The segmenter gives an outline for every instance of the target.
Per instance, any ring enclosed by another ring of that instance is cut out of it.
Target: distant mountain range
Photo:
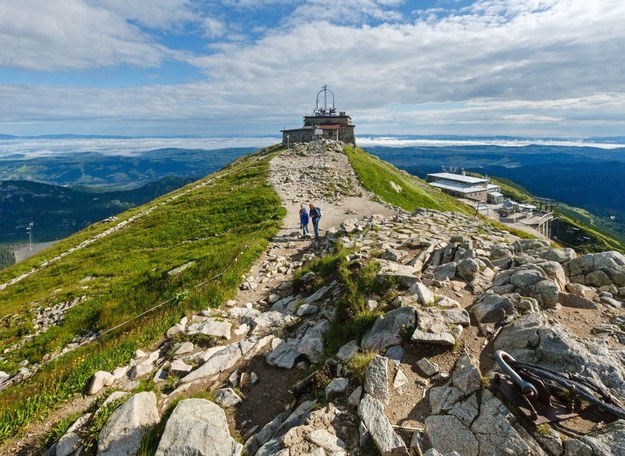
[[[33,157],[18,152],[0,159],[0,180],[31,180],[50,184],[65,185],[80,185],[116,189],[137,187],[170,175],[199,178],[216,171],[240,156],[256,150],[256,148],[251,147],[212,150],[167,148],[147,151],[132,156],[116,155],[108,155],[97,152],[88,152],[45,155]]]
[[[32,223],[32,234],[33,242],[44,242],[64,238],[94,223],[133,207],[146,203],[164,194],[174,190],[188,183],[194,179],[174,176],[163,178],[138,188],[122,191],[95,192],[89,189],[65,187],[21,180],[0,182],[0,243],[22,243],[28,241],[27,227]]]
[[[30,158],[19,153],[0,159],[0,243],[12,243],[28,241],[26,228],[30,222],[34,223],[33,241],[42,242],[63,238],[89,225],[130,208],[146,203],[187,183],[217,171],[240,156],[255,150],[257,148],[235,148],[215,150],[194,150],[169,148],[148,151],[132,156],[107,155],[93,152],[46,156]]]

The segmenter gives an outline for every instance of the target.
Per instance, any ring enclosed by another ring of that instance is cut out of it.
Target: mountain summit
[[[479,217],[464,205],[357,148],[334,141],[315,141],[304,144],[271,147],[243,158],[212,175],[108,221],[88,228],[21,264],[0,273],[1,368],[0,453],[64,455],[90,454],[225,455],[383,454],[538,455],[604,455],[625,453],[625,369],[622,364],[625,312],[625,256],[615,252],[581,255],[519,232],[512,233]],[[575,401],[577,415],[557,424],[532,417],[508,399],[499,386],[507,381],[494,360],[498,349],[541,372],[574,372],[583,384],[575,396],[566,387],[559,394]],[[299,210],[312,204],[321,209],[319,242],[301,234]],[[593,385],[613,397],[610,405],[600,396],[586,397],[583,385]]]

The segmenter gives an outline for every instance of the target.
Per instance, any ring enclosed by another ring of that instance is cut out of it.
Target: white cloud
[[[310,0],[298,6],[287,20],[286,23],[303,23],[323,21],[340,24],[354,24],[367,23],[369,19],[381,21],[398,21],[402,20],[402,14],[395,8],[404,2],[400,0],[343,0],[339,2],[335,2],[329,5],[327,0]]]
[[[225,23],[215,18],[207,17],[203,19],[203,24],[204,36],[211,39],[217,38],[221,36],[225,33],[226,29]]]
[[[192,4],[190,0],[86,0],[91,7],[104,9],[115,15],[128,20],[135,21],[144,26],[156,29],[165,29],[187,21],[196,21],[197,17]]]
[[[0,119],[8,120],[82,117],[86,119],[121,119],[147,123],[166,120],[207,122],[207,128],[257,128],[266,133],[299,125],[301,114],[312,111],[316,91],[326,82],[337,95],[337,108],[349,111],[358,127],[373,132],[419,130],[422,134],[450,131],[493,133],[522,130],[543,134],[561,132],[609,134],[625,129],[625,60],[621,56],[625,33],[625,3],[620,0],[483,0],[463,10],[409,21],[398,12],[407,3],[400,0],[347,0],[328,5],[327,1],[297,1],[279,28],[265,31],[257,41],[217,42],[206,55],[186,53],[186,61],[204,70],[206,81],[183,85],[136,87],[130,89],[66,88],[39,86],[3,86]],[[146,33],[126,20],[153,27],[175,27],[182,22],[196,20],[206,37],[230,39],[226,33],[233,15],[226,18],[196,11],[199,4],[188,0],[162,0],[138,3],[104,0],[89,5],[83,0],[25,0],[5,5],[0,18],[0,64],[20,68],[86,68],[123,63],[148,66],[157,65],[165,58],[182,58],[157,44]],[[288,5],[284,0],[221,0],[222,7],[257,9]]]
[[[4,0],[0,5],[0,66],[22,69],[48,71],[112,66],[124,63],[141,66],[159,66],[166,49],[155,44],[136,27],[128,23],[121,17],[109,10],[88,4],[82,0],[26,0],[14,1]]]

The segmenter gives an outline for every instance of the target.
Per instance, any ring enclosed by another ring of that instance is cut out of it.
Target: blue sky
[[[391,0],[0,0],[0,133],[22,135],[69,133],[142,136],[157,135],[197,135],[214,136],[278,134],[279,129],[300,127],[302,115],[312,112],[318,90],[327,83],[336,95],[336,106],[352,115],[358,134],[419,134],[558,136],[573,137],[625,135],[625,63],[622,47],[625,42],[625,3],[621,0],[435,0],[413,1]]]

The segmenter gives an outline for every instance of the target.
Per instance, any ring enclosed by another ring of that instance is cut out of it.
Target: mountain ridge
[[[84,415],[85,432],[98,437],[87,442],[69,428],[69,419],[47,439],[56,455],[69,440],[89,451],[114,451],[115,429],[132,429],[133,453],[146,454],[180,450],[179,443],[202,446],[206,441],[176,437],[172,430],[179,419],[184,420],[185,407],[205,407],[220,415],[208,399],[183,399],[174,410],[175,399],[205,391],[227,411],[223,418],[246,439],[248,454],[321,450],[337,454],[362,454],[357,429],[361,419],[379,451],[407,455],[407,447],[465,454],[502,454],[496,442],[504,442],[514,454],[546,454],[543,448],[568,446],[549,432],[548,444],[496,412],[488,419],[479,412],[504,407],[480,378],[493,367],[484,348],[495,342],[519,356],[553,351],[542,338],[535,348],[515,347],[505,340],[528,340],[518,334],[532,317],[535,331],[546,331],[546,319],[557,315],[558,327],[587,331],[604,323],[599,307],[622,313],[619,254],[577,257],[571,249],[555,249],[544,241],[520,238],[473,215],[469,210],[414,178],[358,150],[327,142],[323,156],[307,146],[294,146],[289,152],[278,146],[239,160],[220,172],[120,216],[118,220],[89,228],[50,251],[0,274],[0,293],[19,289],[25,308],[39,307],[52,313],[65,307],[64,318],[37,324],[47,328],[15,353],[12,370],[27,353],[30,367],[52,347],[63,347],[71,338],[51,339],[91,298],[75,300],[91,290],[100,296],[91,305],[100,323],[116,324],[102,306],[110,292],[122,286],[102,268],[108,251],[119,275],[125,268],[122,258],[135,255],[128,244],[119,244],[122,231],[132,229],[146,259],[134,263],[145,268],[135,276],[133,290],[123,298],[123,320],[170,299],[174,307],[160,318],[148,316],[142,324],[132,323],[133,331],[143,332],[139,340],[130,339],[126,348],[82,358],[93,334],[81,334],[76,350],[65,353],[9,391],[15,395],[53,366],[73,360],[64,382],[72,388],[54,393],[65,401],[85,388],[94,391],[97,378],[135,392],[116,412],[109,410],[98,429],[90,411]],[[324,239],[317,245],[299,237],[297,208],[308,200],[321,204]],[[0,321],[8,321],[0,340],[17,342],[34,328],[16,310],[0,307]],[[48,271],[57,293],[39,290],[26,300],[28,277]],[[579,448],[593,448],[620,431],[610,427],[586,438],[573,438]],[[132,407],[156,413],[157,421],[124,425],[120,420]],[[242,446],[231,440],[228,428],[206,423],[211,435],[239,455]],[[574,335],[564,331],[558,336],[595,370],[597,365]],[[246,396],[240,405],[225,406],[222,388],[233,383]],[[478,419],[468,428],[450,411],[452,406],[469,411],[476,400]],[[559,303],[578,289],[587,293],[586,308],[575,309]],[[62,263],[79,254],[81,244],[86,254],[63,273],[75,275],[60,283]],[[412,442],[402,426],[428,438],[430,448]],[[27,440],[4,445],[26,454],[34,448]],[[195,286],[213,277],[222,285],[197,293]],[[4,408],[11,398],[15,411],[24,406],[6,390],[0,396]],[[422,369],[423,359],[438,364],[438,374],[426,375]],[[0,409],[0,429],[7,429],[12,410]],[[118,242],[105,249],[86,251],[106,239]],[[415,208],[427,200],[446,211]],[[145,351],[133,351],[148,340],[160,342]],[[565,366],[572,356],[561,346],[558,352]],[[441,394],[457,398],[445,405],[436,399]],[[468,449],[455,432],[476,444]],[[349,412],[350,401],[356,404],[359,419]],[[366,346],[387,356],[369,356]],[[302,362],[312,375],[292,367]],[[314,399],[326,404],[315,412]],[[623,386],[615,382],[613,391],[619,395]],[[3,358],[3,367],[8,371],[12,363]],[[20,422],[11,432],[16,433],[27,422]],[[89,264],[87,258],[98,255],[98,262]],[[408,211],[394,205],[414,204]],[[380,331],[384,319],[393,324]],[[170,231],[175,225],[188,231]]]

